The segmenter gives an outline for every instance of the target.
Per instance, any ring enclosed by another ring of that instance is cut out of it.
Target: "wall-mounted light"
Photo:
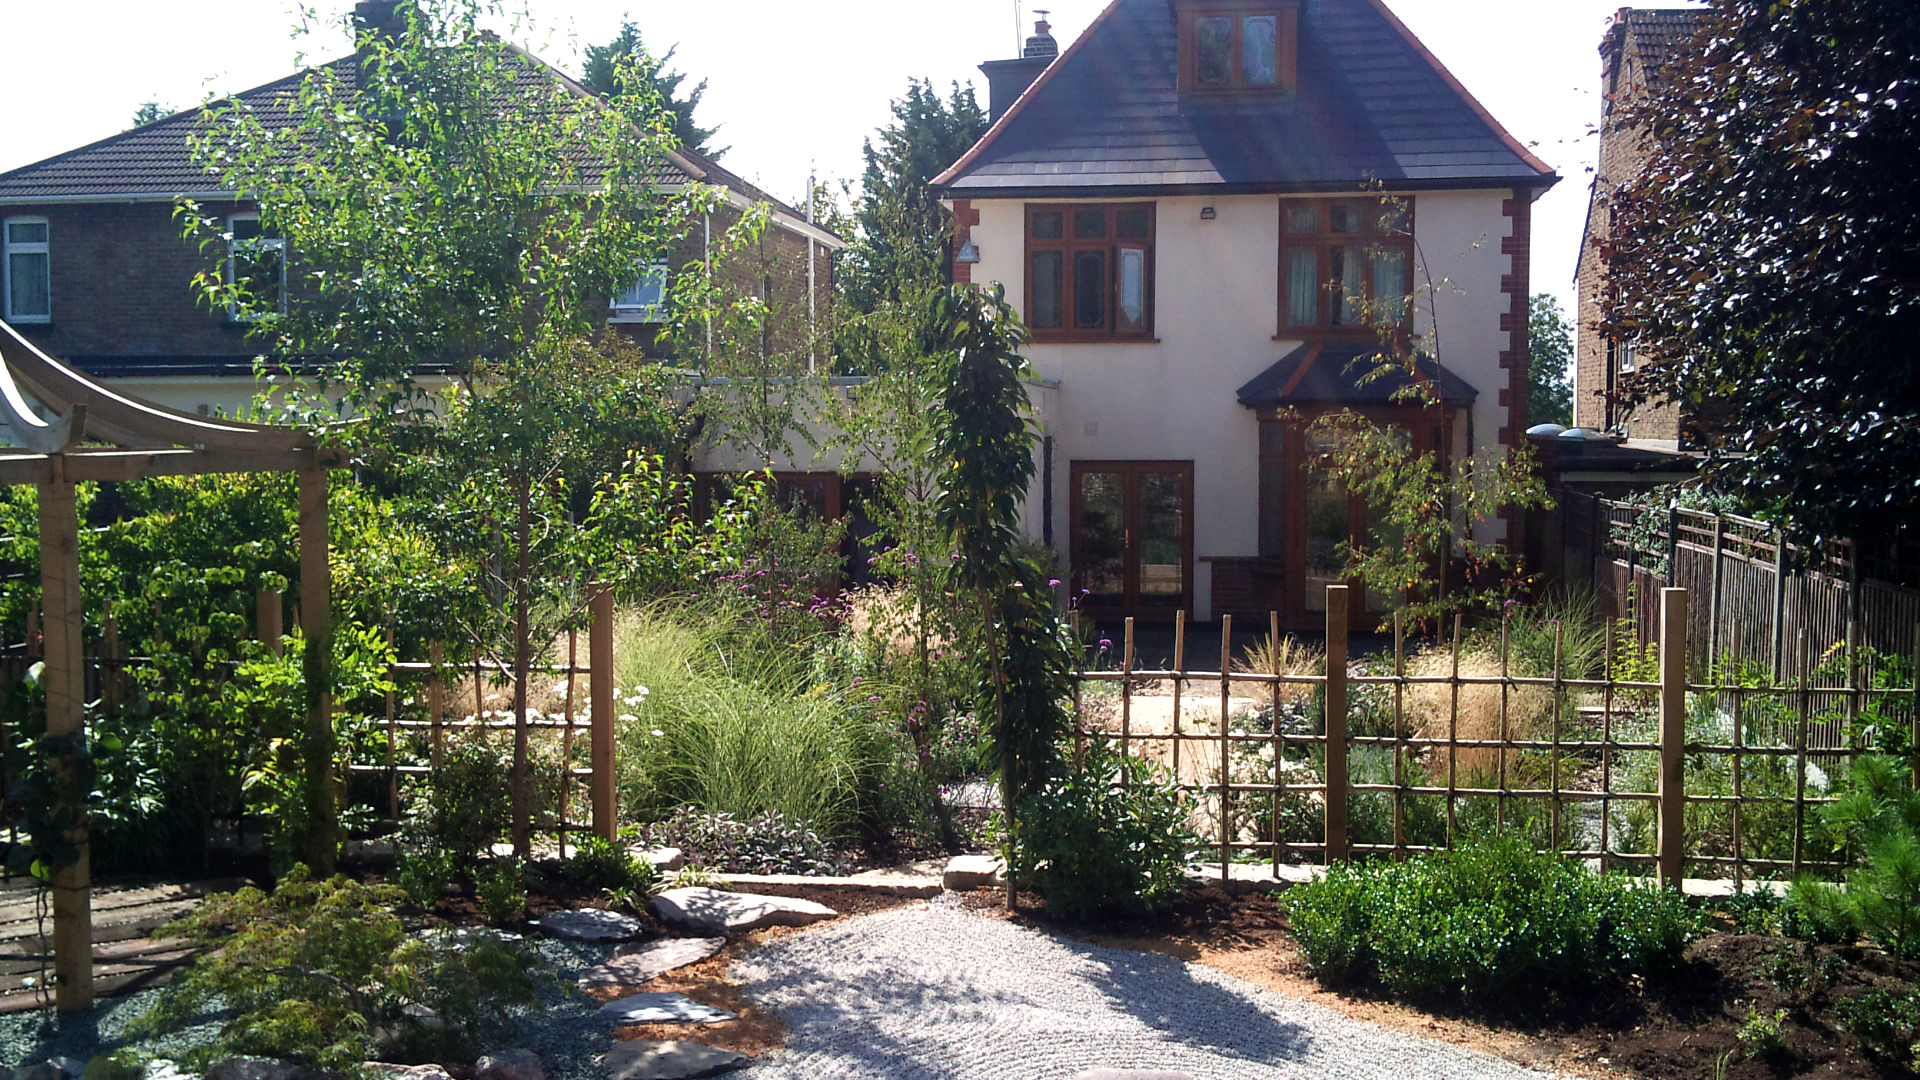
[[[1212,206],[1204,206],[1199,213],[1202,220],[1215,220],[1217,216],[1216,208]]]
[[[969,241],[962,244],[955,256],[955,262],[963,264],[977,264],[980,260],[980,253],[976,245]]]

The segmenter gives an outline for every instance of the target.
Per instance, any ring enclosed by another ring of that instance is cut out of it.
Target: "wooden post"
[[[1679,889],[1684,872],[1684,811],[1685,803],[1684,750],[1686,706],[1686,638],[1688,595],[1684,588],[1669,588],[1662,590],[1661,629],[1659,656],[1661,685],[1659,743],[1660,766],[1657,843],[1658,878],[1664,886]]]
[[[50,739],[83,736],[85,703],[77,508],[73,483],[57,480],[39,485],[38,500],[41,553],[42,599],[47,622],[43,629],[46,733]],[[84,796],[74,776],[60,774],[55,797],[60,804],[47,808],[56,815],[72,815],[73,824],[64,835],[78,849],[73,863],[55,868],[51,881],[56,1008],[65,1013],[89,1008],[93,1000],[92,926],[88,822]]]
[[[612,590],[602,587],[591,598],[591,623],[589,649],[590,681],[589,689],[592,718],[590,761],[592,770],[590,794],[594,834],[609,841],[616,839],[617,817],[615,798],[615,737],[613,611]]]
[[[1716,513],[1711,581],[1707,665],[1719,665],[1721,657],[1721,620],[1723,588],[1723,573],[1726,519],[1724,514]]]
[[[1348,687],[1347,682],[1349,585],[1326,586],[1325,625],[1326,644],[1325,721],[1325,790],[1324,839],[1327,863],[1349,856],[1348,819]]]
[[[1231,808],[1231,762],[1230,685],[1232,614],[1223,614],[1221,637],[1219,737],[1221,800],[1220,808],[1221,861],[1221,880],[1224,887],[1230,880],[1232,829]]]
[[[445,691],[442,670],[445,660],[443,643],[436,640],[429,644],[429,664],[431,669],[428,684],[428,704],[430,729],[430,764],[435,769],[440,768],[444,738],[442,725],[445,708]],[[476,722],[484,718],[476,716]]]
[[[329,543],[328,528],[328,479],[326,470],[316,467],[300,472],[299,503],[300,617],[305,640],[304,670],[307,695],[307,720],[304,753],[305,783],[311,823],[302,857],[316,876],[329,876],[335,872],[338,845],[334,766],[336,741],[332,718],[332,694]]]
[[[281,590],[263,588],[257,592],[256,606],[257,637],[277,657],[284,654],[284,595]]]
[[[1787,545],[1786,536],[1782,528],[1776,527],[1773,532],[1776,549],[1772,602],[1772,665],[1774,682],[1778,684],[1785,679],[1785,643],[1786,631],[1785,620],[1786,600],[1785,585],[1787,562]]]

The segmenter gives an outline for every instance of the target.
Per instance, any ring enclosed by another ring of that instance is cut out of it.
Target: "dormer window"
[[[1192,0],[1181,5],[1181,89],[1194,92],[1263,92],[1293,90],[1297,63],[1298,3],[1251,0]]]

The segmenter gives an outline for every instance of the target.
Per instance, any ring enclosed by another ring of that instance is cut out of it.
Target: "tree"
[[[1553,295],[1542,293],[1533,296],[1530,304],[1529,355],[1528,425],[1551,423],[1567,426],[1572,424],[1572,387],[1568,370],[1575,351],[1572,330]]]
[[[138,127],[158,120],[172,114],[174,110],[156,101],[150,100],[140,104],[131,118],[129,128]]]
[[[581,84],[608,98],[624,93],[632,86],[647,85],[673,114],[673,134],[679,145],[712,160],[718,161],[730,148],[712,148],[709,143],[719,129],[702,127],[695,122],[694,114],[709,84],[703,79],[681,98],[680,89],[687,75],[667,68],[677,49],[677,44],[657,59],[648,54],[636,25],[630,21],[623,21],[620,33],[608,44],[586,47]]]
[[[651,183],[660,157],[674,144],[673,117],[625,55],[613,60],[619,79],[637,89],[605,99],[584,97],[478,25],[494,7],[471,0],[422,0],[406,7],[403,31],[362,36],[351,83],[333,66],[309,72],[289,94],[290,126],[276,131],[236,102],[211,105],[193,143],[198,159],[260,210],[262,233],[294,254],[284,305],[278,276],[203,272],[198,282],[210,304],[239,312],[278,357],[324,357],[330,409],[363,419],[336,432],[361,458],[363,475],[393,491],[442,545],[478,566],[488,607],[469,632],[506,661],[511,672],[516,747],[512,791],[515,845],[524,853],[529,842],[529,687],[536,652],[581,611],[598,546],[583,523],[596,491],[630,463],[629,451],[660,445],[672,435],[673,405],[659,370],[640,378],[633,354],[596,341],[611,296],[709,207],[711,196],[694,190],[669,196]],[[415,376],[423,361],[438,361],[457,374],[449,393],[429,393]],[[241,243],[187,206],[189,228],[215,246]]]
[[[863,190],[854,217],[860,233],[842,259],[845,298],[854,313],[870,313],[885,304],[907,302],[912,307],[927,291],[946,283],[951,219],[929,182],[964,153],[986,132],[987,120],[970,87],[955,85],[944,101],[926,80],[912,80],[905,96],[891,103],[895,122],[864,143]]]
[[[1920,174],[1911,163],[1920,138],[1920,23],[1909,0],[1716,0],[1707,28],[1657,91],[1624,118],[1646,135],[1647,168],[1614,195],[1610,240],[1602,249],[1617,298],[1606,315],[1605,331],[1652,357],[1624,388],[1629,402],[1667,398],[1694,415],[1715,414],[1718,442],[1705,467],[1712,480],[1810,539],[1888,536],[1920,507],[1920,367],[1912,363],[1912,343],[1920,337]]]

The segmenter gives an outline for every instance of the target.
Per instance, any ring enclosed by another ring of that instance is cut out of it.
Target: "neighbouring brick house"
[[[0,316],[44,350],[121,390],[187,411],[234,411],[254,396],[253,368],[260,345],[247,337],[247,324],[207,307],[192,291],[191,281],[200,270],[219,267],[227,253],[204,250],[183,235],[173,212],[180,199],[193,199],[242,237],[257,231],[252,210],[191,159],[187,139],[201,118],[194,108],[0,175]],[[715,184],[724,200],[719,210],[665,259],[664,272],[703,258],[705,245],[757,204],[768,204],[772,219],[758,250],[720,270],[738,290],[766,296],[780,317],[769,344],[792,351],[806,348],[810,316],[825,320],[831,302],[832,256],[845,242],[737,176],[693,152],[676,151],[661,162],[654,182],[668,193],[693,184]],[[660,270],[650,270],[623,296],[609,299],[609,325],[652,347],[659,320]],[[268,121],[290,122],[285,104],[303,72],[235,95]],[[571,80],[527,54],[526,79]],[[329,65],[350,83],[356,60],[348,56]]]
[[[1668,64],[1687,50],[1709,16],[1704,9],[1622,9],[1613,17],[1601,45],[1603,109],[1600,127],[1600,149],[1579,264],[1574,425],[1619,436],[1632,444],[1672,451],[1690,447],[1688,419],[1674,403],[1652,402],[1628,409],[1611,397],[1622,377],[1651,359],[1638,353],[1632,340],[1616,340],[1598,330],[1608,293],[1607,270],[1599,248],[1608,236],[1611,195],[1620,185],[1639,174],[1649,156],[1643,133],[1621,120],[1625,113],[1657,92]]]
[[[1063,55],[1041,28],[1020,60],[987,63],[993,128],[937,181],[956,215],[956,279],[1003,285],[1030,327],[1044,444],[1026,529],[1057,547],[1091,613],[1158,618],[1280,614],[1291,626],[1314,626],[1328,585],[1344,577],[1340,543],[1371,528],[1366,508],[1324,472],[1312,417],[1351,408],[1450,458],[1496,458],[1520,441],[1525,422],[1532,202],[1559,178],[1489,114],[1379,0],[1115,0]],[[1416,375],[1438,393],[1437,408],[1410,408],[1392,399],[1393,382],[1370,382],[1352,365],[1379,351],[1383,327],[1391,336],[1424,344]],[[1521,523],[1511,517],[1485,524],[1480,538],[1519,544]],[[1427,259],[1446,286],[1428,292]]]

